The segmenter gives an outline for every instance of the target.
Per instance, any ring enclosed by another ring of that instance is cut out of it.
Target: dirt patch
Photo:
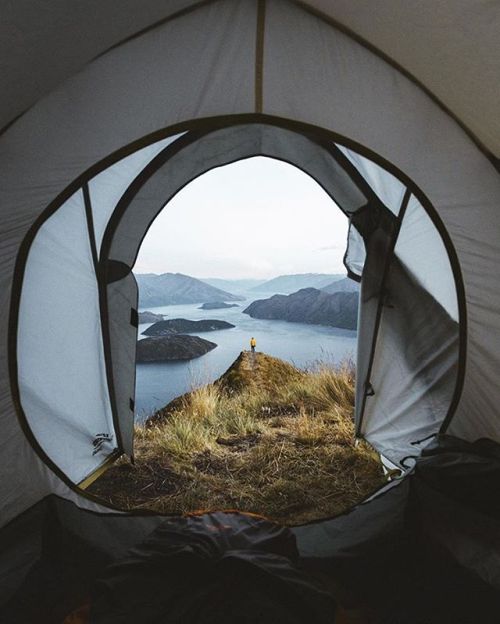
[[[168,466],[158,462],[154,462],[145,464],[140,462],[136,465],[124,461],[113,467],[113,479],[100,478],[91,487],[92,493],[114,504],[127,506],[131,503],[139,506],[159,496],[169,496],[177,494],[183,487],[185,480]],[[118,492],[120,501],[116,500]]]
[[[224,438],[220,437],[216,439],[217,444],[230,448],[234,452],[239,452],[246,451],[250,448],[254,446],[259,442],[261,435],[260,433],[254,433],[243,436],[233,436]]]
[[[227,470],[227,462],[221,458],[213,455],[210,451],[205,451],[198,454],[193,460],[193,465],[195,469],[205,474],[214,475],[220,474],[222,471]]]

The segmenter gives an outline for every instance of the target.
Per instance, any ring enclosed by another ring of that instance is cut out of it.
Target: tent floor
[[[312,559],[303,561],[304,568],[331,586],[336,597],[366,614],[366,624],[497,624],[500,620],[500,595],[478,578],[457,565],[445,551],[427,541],[420,540],[408,529],[402,537],[396,536],[389,553],[384,545],[385,553],[382,558],[376,549],[355,558]],[[61,623],[69,612],[88,601],[93,581],[102,571],[106,564],[101,555],[79,540],[64,535],[57,548],[49,544],[44,545],[42,558],[32,569],[21,586],[0,616],[2,624]]]

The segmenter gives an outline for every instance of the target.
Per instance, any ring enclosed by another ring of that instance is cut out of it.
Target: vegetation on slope
[[[114,504],[126,508],[148,508],[164,513],[184,513],[196,510],[237,509],[257,513],[283,524],[297,524],[339,513],[360,501],[385,481],[378,457],[365,443],[355,444],[352,418],[354,375],[352,366],[346,365],[336,369],[321,364],[305,373],[278,359],[259,353],[244,352],[216,383],[199,388],[172,402],[145,425],[136,428],[136,449],[135,466],[122,459],[89,489]]]

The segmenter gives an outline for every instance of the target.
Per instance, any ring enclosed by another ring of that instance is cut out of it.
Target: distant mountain
[[[217,344],[195,336],[174,334],[166,336],[148,338],[138,341],[136,359],[137,363],[156,362],[178,360],[189,360],[201,356],[217,347]]]
[[[161,336],[175,334],[182,334],[199,333],[234,328],[234,325],[225,321],[211,319],[194,321],[180,318],[176,319],[163,320],[155,323],[144,331],[141,335],[150,336]]]
[[[357,328],[358,300],[358,294],[350,292],[338,292],[331,294],[314,288],[306,288],[289,295],[274,295],[268,299],[255,301],[243,311],[253,318],[279,320],[324,325],[353,330]]]
[[[218,301],[241,301],[243,298],[209,285],[195,278],[178,273],[165,273],[160,275],[154,274],[136,274],[139,290],[139,306],[144,307],[151,307],[169,305],[199,303]]]
[[[214,287],[226,290],[239,292],[251,289],[256,287],[260,284],[264,283],[267,280],[257,279],[233,279],[235,280],[219,278],[198,278],[202,281]]]
[[[359,292],[359,285],[356,281],[346,277],[342,279],[335,281],[326,286],[321,288],[322,291],[327,293],[332,294],[336,292]]]
[[[344,278],[345,274],[328,274],[307,273],[303,274],[282,275],[261,284],[256,287],[252,288],[253,291],[286,294],[290,294],[305,288],[315,288],[320,289],[330,284],[334,281]]]

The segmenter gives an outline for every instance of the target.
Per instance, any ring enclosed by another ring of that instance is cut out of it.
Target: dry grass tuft
[[[304,372],[278,359],[258,353],[255,357],[245,351],[218,382],[198,388],[167,406],[146,425],[136,427],[136,462],[134,467],[122,459],[92,486],[90,490],[123,508],[149,508],[164,513],[184,513],[200,510],[235,508],[260,514],[283,524],[295,524],[337,514],[352,506],[385,481],[377,455],[364,443],[355,445],[353,420],[354,370],[350,362],[336,368],[321,363]]]

